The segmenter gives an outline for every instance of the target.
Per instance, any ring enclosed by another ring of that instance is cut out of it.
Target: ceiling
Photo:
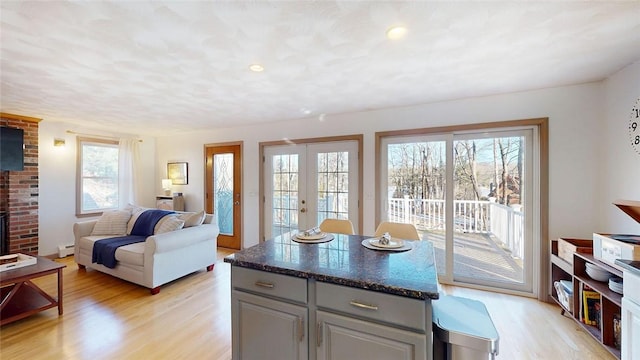
[[[601,80],[640,58],[640,1],[562,2],[512,1],[508,2],[342,1],[254,1],[248,2],[172,1],[46,2],[1,0],[0,7],[0,64],[1,78],[0,109],[5,112],[109,130],[117,129],[139,135],[166,135],[172,133],[306,118],[583,83]],[[406,36],[398,41],[385,38],[387,28],[398,24],[409,28]],[[247,68],[254,63],[261,63],[266,70],[255,74]]]

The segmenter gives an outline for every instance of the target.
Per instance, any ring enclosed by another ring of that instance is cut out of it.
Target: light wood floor
[[[230,290],[230,266],[221,259],[231,252],[219,249],[218,256],[219,260],[212,272],[201,271],[164,286],[158,295],[151,296],[146,289],[95,271],[79,271],[71,256],[60,261],[68,266],[64,270],[64,314],[59,317],[55,308],[0,328],[0,359],[226,359],[231,359]],[[532,299],[456,287],[443,286],[445,293],[476,299],[485,302],[500,335],[498,359],[510,360],[517,359],[615,359],[570,319],[562,316],[557,306],[539,302]],[[56,277],[52,275],[34,281],[47,292],[56,293]]]

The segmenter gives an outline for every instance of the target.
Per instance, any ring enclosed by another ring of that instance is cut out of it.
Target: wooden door
[[[241,179],[242,169],[242,143],[231,143],[233,144],[206,145],[206,211],[216,216],[220,230],[218,238],[218,246],[233,249],[241,249],[242,209],[242,183]]]

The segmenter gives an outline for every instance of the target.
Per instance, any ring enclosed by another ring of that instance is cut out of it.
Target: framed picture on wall
[[[173,162],[167,164],[167,177],[172,180],[172,185],[184,185],[188,184],[188,162]]]

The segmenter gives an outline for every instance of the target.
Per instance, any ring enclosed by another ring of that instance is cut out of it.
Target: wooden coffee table
[[[63,278],[62,269],[67,266],[43,257],[38,257],[36,265],[31,265],[15,269],[0,272],[0,297],[1,301],[0,310],[0,326],[29,316],[44,310],[58,306],[58,314],[63,315],[63,295],[62,284]],[[57,300],[42,290],[31,281],[32,279],[56,273],[58,274],[58,298]]]

